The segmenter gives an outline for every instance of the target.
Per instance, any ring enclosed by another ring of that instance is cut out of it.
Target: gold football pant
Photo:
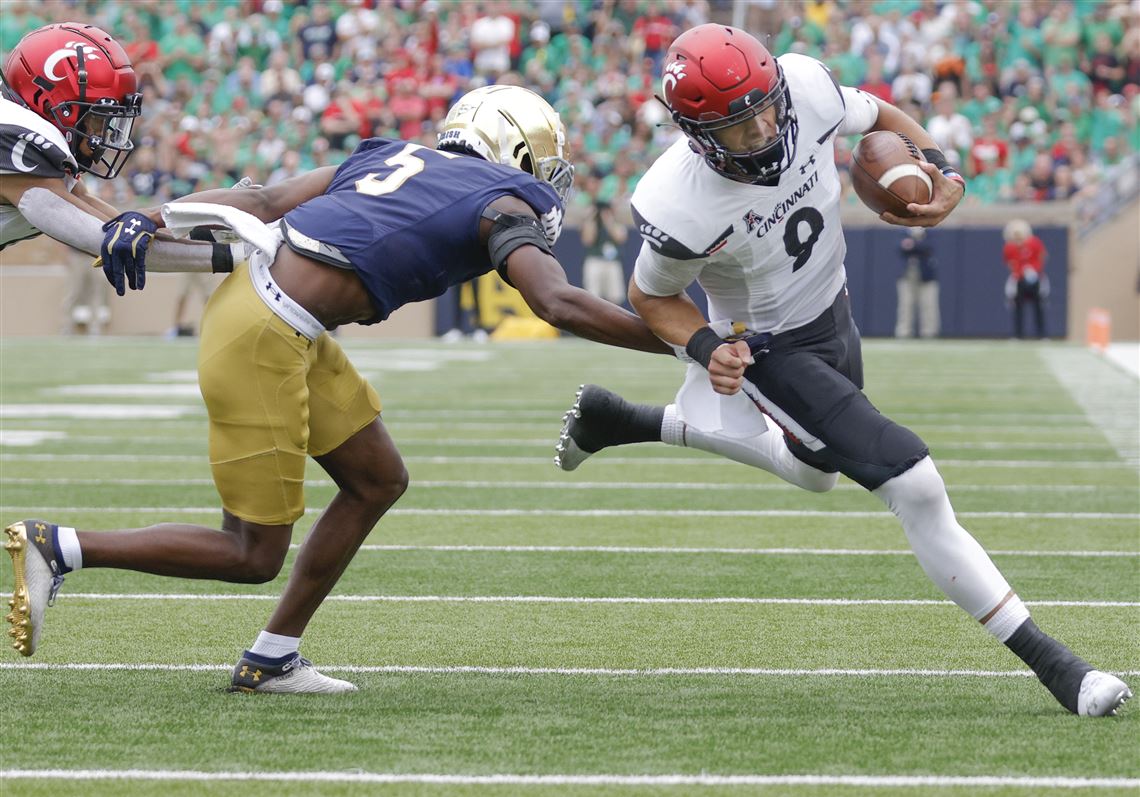
[[[209,416],[209,456],[214,480],[225,510],[244,520],[265,525],[291,524],[304,513],[303,485],[306,457],[327,454],[370,423],[381,410],[380,398],[372,386],[359,375],[337,342],[326,333],[311,341],[274,314],[253,289],[246,263],[238,265],[210,297],[203,314],[198,363],[199,382]]]

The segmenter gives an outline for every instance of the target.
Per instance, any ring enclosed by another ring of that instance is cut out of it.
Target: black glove
[[[145,283],[145,255],[150,242],[158,228],[157,224],[143,214],[128,210],[104,224],[102,228],[105,234],[101,249],[102,268],[106,277],[119,296],[125,295],[124,277],[131,290],[143,290]]]

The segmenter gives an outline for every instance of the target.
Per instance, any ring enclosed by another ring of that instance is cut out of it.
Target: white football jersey
[[[32,111],[0,96],[0,174],[33,176],[47,178],[62,178],[69,192],[75,187],[78,168],[62,134],[57,128]],[[41,232],[28,222],[16,207],[0,198],[0,248],[15,241],[36,236]]]
[[[632,199],[634,218],[645,241],[637,260],[634,277],[640,290],[654,296],[676,296],[696,280],[708,296],[710,321],[740,322],[754,331],[779,332],[808,324],[830,306],[845,283],[845,242],[839,219],[840,182],[834,161],[833,136],[865,132],[877,120],[878,108],[868,94],[844,86],[841,90],[824,64],[801,54],[786,54],[777,59],[784,72],[799,127],[794,158],[775,186],[741,184],[716,173],[682,138],[661,155],[638,184]]]

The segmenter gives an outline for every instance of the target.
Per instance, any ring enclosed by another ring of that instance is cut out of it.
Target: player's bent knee
[[[874,491],[906,525],[908,520],[923,522],[951,511],[944,481],[929,456],[925,456],[905,471],[886,481]]]
[[[925,456],[905,471],[887,482],[884,486],[892,483],[905,487],[908,503],[914,506],[931,506],[940,503],[947,493],[944,481],[929,456]]]
[[[288,549],[288,542],[284,545],[270,544],[264,541],[244,546],[238,560],[234,580],[240,583],[260,584],[269,582],[276,578],[283,567]]]
[[[839,472],[825,472],[806,465],[798,469],[797,485],[806,490],[817,493],[825,493],[830,491],[838,484]]]

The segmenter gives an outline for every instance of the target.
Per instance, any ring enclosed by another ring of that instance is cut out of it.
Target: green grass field
[[[670,402],[683,372],[677,362],[579,342],[489,345],[348,342],[345,347],[385,400],[384,418],[407,461],[413,486],[371,537],[308,630],[302,651],[323,670],[358,683],[360,692],[343,696],[232,695],[224,692],[233,663],[262,627],[286,578],[256,587],[92,569],[69,575],[33,659],[0,652],[3,729],[0,793],[16,795],[376,794],[381,795],[916,795],[1136,795],[1140,789],[1140,708],[1132,702],[1116,718],[1093,720],[1069,716],[1006,650],[927,582],[895,521],[879,501],[847,480],[826,496],[800,492],[761,472],[685,449],[646,444],[603,452],[569,475],[550,463],[561,417],[580,382],[602,383],[637,401]],[[1030,606],[1039,624],[1099,666],[1140,685],[1140,500],[1137,380],[1080,348],[1057,344],[867,342],[868,393],[880,408],[928,441],[960,516]],[[4,523],[35,516],[85,529],[131,528],[165,521],[220,522],[206,455],[206,419],[195,385],[193,341],[12,339],[0,342],[0,501]],[[311,463],[307,514],[294,531],[298,543],[334,489]],[[0,588],[11,591],[12,571],[4,556]]]

